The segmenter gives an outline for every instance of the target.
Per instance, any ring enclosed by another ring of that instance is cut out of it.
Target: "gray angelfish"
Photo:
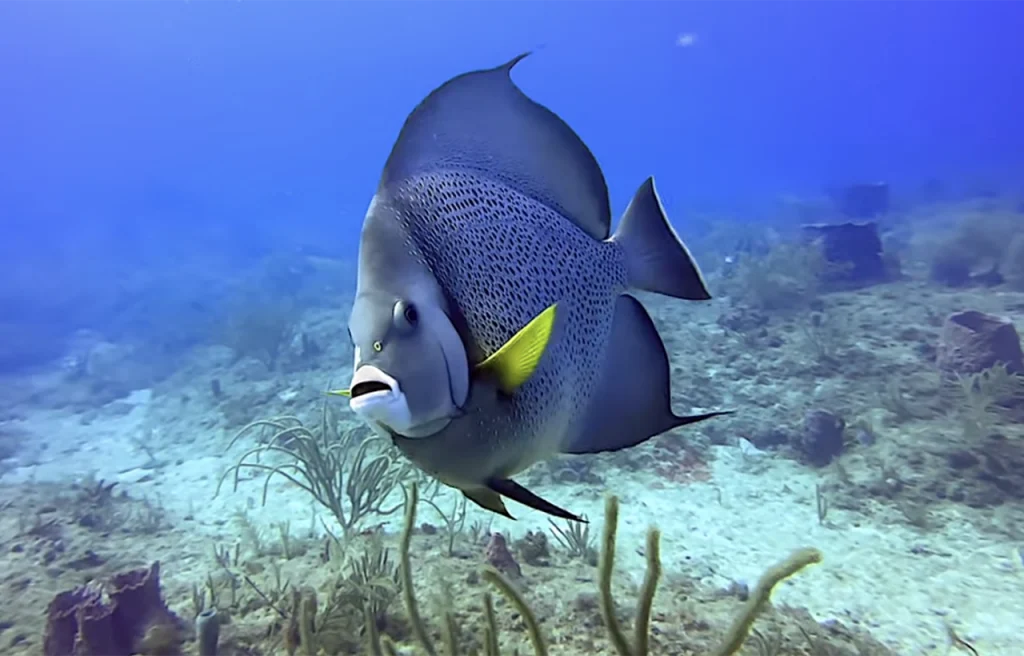
[[[530,465],[560,453],[581,454],[625,449],[669,430],[723,413],[675,416],[670,403],[669,362],[662,341],[644,307],[627,292],[633,288],[693,301],[711,298],[697,266],[667,220],[651,178],[640,186],[612,236],[607,184],[595,158],[574,131],[553,112],[529,99],[511,80],[510,73],[525,54],[499,67],[459,75],[432,92],[408,117],[388,159],[362,228],[356,297],[348,328],[356,350],[351,388],[334,393],[350,396],[350,407],[393,441],[416,465],[489,510],[508,516],[503,496],[556,516],[580,520],[510,480]]]

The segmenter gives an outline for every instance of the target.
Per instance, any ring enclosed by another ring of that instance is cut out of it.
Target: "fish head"
[[[464,344],[437,295],[414,288],[401,295],[376,291],[357,294],[349,324],[349,331],[354,344],[354,373],[348,393],[351,409],[378,429],[409,438],[424,438],[438,433],[459,415],[468,395],[469,367]]]

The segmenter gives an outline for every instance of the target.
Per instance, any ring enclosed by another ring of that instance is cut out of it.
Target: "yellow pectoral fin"
[[[329,390],[324,393],[331,395],[347,397],[351,398],[351,391],[348,389],[341,389],[337,390]]]
[[[547,308],[531,321],[493,354],[476,366],[476,370],[493,376],[502,391],[509,394],[513,393],[533,375],[550,341],[555,324],[557,303]]]

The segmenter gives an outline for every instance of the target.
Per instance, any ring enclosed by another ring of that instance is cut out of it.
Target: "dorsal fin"
[[[512,68],[530,53],[525,53],[498,67],[466,73],[453,78],[430,93],[409,115],[386,163],[380,185],[385,188],[419,174],[440,170],[472,171],[486,178],[502,183],[564,215],[597,240],[609,237],[611,216],[607,186],[602,172],[594,156],[574,131],[554,113],[527,97],[513,82],[510,75]]]

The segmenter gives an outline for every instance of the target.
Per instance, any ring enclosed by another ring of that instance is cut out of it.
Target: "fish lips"
[[[373,425],[384,428],[388,433],[415,436],[416,431],[412,423],[412,417],[408,402],[397,380],[373,365],[362,365],[356,371],[351,382],[350,391],[351,395],[349,403],[351,409],[357,414]]]
[[[380,399],[401,394],[401,389],[396,380],[378,368],[371,365],[361,365],[355,372],[350,384],[351,404],[355,411],[367,404],[371,404]]]
[[[397,424],[408,424],[410,417],[408,404],[398,382],[393,378],[378,368],[370,365],[363,365],[358,368],[353,376],[350,387],[350,408],[356,413],[368,419],[382,423],[394,429],[398,428]]]

